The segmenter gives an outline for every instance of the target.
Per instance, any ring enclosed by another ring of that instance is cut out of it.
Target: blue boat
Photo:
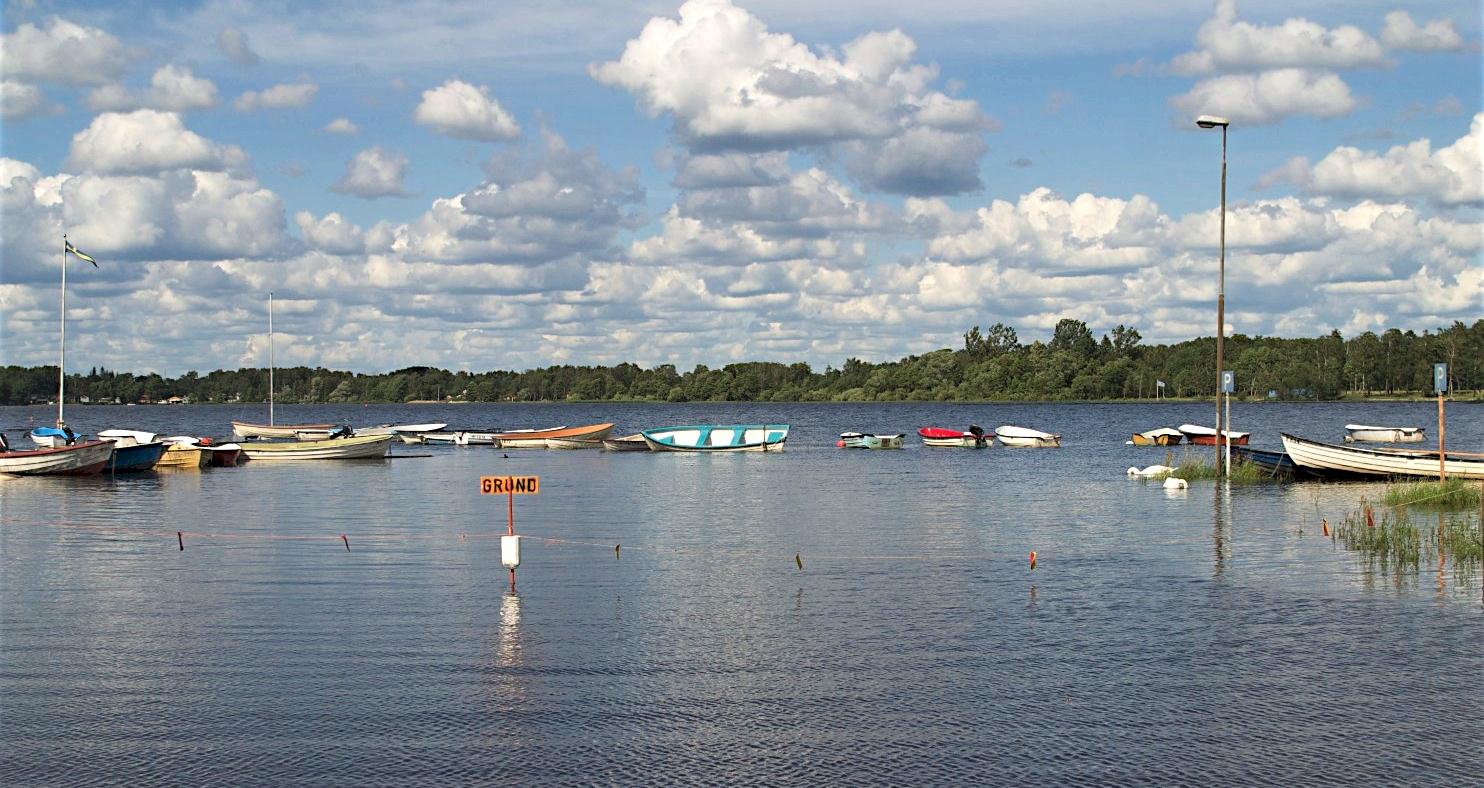
[[[727,452],[750,451],[762,452],[782,450],[790,427],[786,424],[750,425],[704,425],[674,426],[642,431],[641,435],[652,451],[693,452]]]
[[[1267,471],[1270,476],[1300,479],[1321,479],[1327,477],[1308,468],[1297,466],[1286,452],[1259,449],[1244,445],[1232,444],[1231,449],[1234,455],[1242,461],[1252,462]]]
[[[45,427],[39,427],[30,431],[29,436],[34,444],[43,448],[56,448],[76,443],[77,436],[69,428]]]
[[[163,440],[149,443],[121,446],[116,442],[112,456],[104,468],[105,472],[113,473],[145,471],[153,469],[169,446]]]

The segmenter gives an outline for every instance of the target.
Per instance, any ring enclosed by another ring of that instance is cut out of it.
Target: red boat
[[[928,447],[970,448],[987,448],[992,445],[995,434],[991,432],[987,432],[975,426],[971,426],[968,432],[944,428],[932,427],[921,428],[917,431],[924,445]]]
[[[1215,429],[1198,425],[1188,424],[1182,424],[1178,429],[1185,437],[1189,443],[1197,445],[1217,445],[1218,442]],[[1250,432],[1222,431],[1232,445],[1247,445],[1250,437]]]
[[[0,451],[0,473],[19,475],[90,475],[99,473],[112,457],[114,446],[112,442],[94,440],[52,448],[18,451]]]

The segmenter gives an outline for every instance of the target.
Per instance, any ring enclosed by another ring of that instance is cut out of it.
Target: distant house
[[[187,403],[189,399],[179,396],[172,396],[163,401],[168,405],[177,405]]]

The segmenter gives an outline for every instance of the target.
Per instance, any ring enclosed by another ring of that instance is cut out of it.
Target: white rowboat
[[[1351,424],[1346,424],[1347,433],[1344,439],[1346,443],[1365,442],[1402,443],[1422,442],[1425,438],[1424,427],[1388,427]]]
[[[1393,476],[1425,477],[1436,478],[1439,472],[1439,455],[1438,451],[1379,448],[1361,448],[1323,443],[1280,433],[1286,452],[1295,465],[1329,474],[1388,477]],[[1450,452],[1441,464],[1449,478],[1484,479],[1484,456]]]
[[[320,460],[377,458],[386,456],[392,437],[391,435],[338,438],[320,441],[271,443],[249,443],[242,446],[242,455],[252,461],[269,460]]]
[[[1027,428],[1005,425],[996,428],[995,435],[1005,447],[1060,447],[1060,435]]]

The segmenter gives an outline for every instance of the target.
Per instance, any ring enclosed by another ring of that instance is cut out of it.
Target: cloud
[[[145,109],[127,113],[104,113],[95,117],[87,128],[73,136],[68,160],[69,166],[80,170],[108,175],[145,174],[174,169],[220,170],[241,165],[246,156],[239,148],[213,143],[186,128],[178,114]]]
[[[359,129],[357,125],[348,119],[344,117],[333,120],[323,128],[326,133],[352,135],[359,133]]]
[[[603,164],[594,150],[571,150],[559,136],[544,131],[540,148],[511,150],[493,157],[486,165],[487,180],[467,193],[435,201],[431,210],[403,230],[405,253],[416,259],[526,265],[609,257],[618,253],[611,245],[618,231],[635,226],[639,219],[634,207],[642,205],[644,194],[635,168],[615,170]]]
[[[258,54],[251,48],[246,33],[236,28],[225,28],[219,34],[217,40],[218,47],[227,58],[238,65],[249,66],[254,65],[260,61]]]
[[[1446,18],[1434,19],[1420,27],[1405,10],[1397,10],[1387,14],[1380,40],[1388,47],[1395,50],[1418,52],[1456,51],[1463,48],[1463,40],[1454,27],[1453,20]]]
[[[1484,146],[1484,112],[1474,116],[1468,133],[1449,146],[1433,151],[1429,140],[1423,139],[1396,146],[1381,154],[1348,146],[1337,147],[1316,164],[1297,156],[1263,177],[1259,183],[1266,187],[1286,180],[1310,193],[1362,199],[1388,199],[1408,197],[1423,197],[1444,205],[1484,204],[1484,167],[1480,153]]]
[[[1346,84],[1334,74],[1296,69],[1281,69],[1257,74],[1234,74],[1217,77],[1199,82],[1186,93],[1171,99],[1169,103],[1186,115],[1213,114],[1226,116],[1235,124],[1267,125],[1297,115],[1321,118],[1332,118],[1348,115],[1359,105]]]
[[[930,87],[937,77],[937,67],[915,64],[916,42],[899,30],[868,33],[844,45],[839,54],[827,50],[817,53],[787,34],[770,32],[760,19],[724,0],[691,0],[679,8],[679,19],[655,17],[628,43],[618,60],[590,65],[589,72],[599,83],[628,90],[651,115],[670,114],[679,140],[696,152],[795,150],[821,145],[854,162],[853,171],[868,187],[904,193],[958,193],[978,188],[977,161],[984,149],[980,136],[991,124],[975,102],[951,97]]]
[[[302,108],[309,105],[317,93],[318,86],[311,83],[299,83],[297,84],[278,84],[260,91],[247,91],[240,95],[233,103],[234,108],[241,112],[248,112],[264,109]]]
[[[87,99],[88,107],[94,110],[114,112],[145,108],[174,112],[211,108],[218,104],[217,88],[210,80],[194,76],[189,68],[166,64],[154,72],[149,89],[137,96],[118,83],[101,86],[91,91]]]
[[[336,255],[347,255],[365,252],[365,235],[360,227],[354,225],[338,213],[332,212],[318,220],[306,210],[296,213],[294,219],[304,241],[310,248]]]
[[[485,141],[498,141],[514,139],[520,135],[520,127],[484,86],[476,86],[457,80],[449,80],[439,87],[425,91],[414,113],[414,119],[417,123],[428,126],[445,135],[461,138]]]
[[[675,186],[688,189],[698,189],[769,185],[784,182],[790,175],[786,152],[757,153],[735,152],[724,152],[715,154],[693,153],[682,156],[673,182]]]
[[[0,58],[4,61],[6,78],[25,82],[70,85],[98,85],[114,81],[127,64],[127,52],[116,38],[101,29],[80,25],[58,17],[50,17],[42,29],[30,23],[21,23],[13,33],[0,36]]]
[[[16,121],[50,112],[59,109],[48,104],[41,90],[33,85],[6,79],[0,82],[0,118],[10,121]]]
[[[373,147],[359,152],[348,163],[344,175],[329,188],[336,192],[371,199],[391,196],[395,197],[408,196],[401,186],[409,161],[405,155],[378,147]]]
[[[1237,20],[1234,0],[1218,0],[1214,17],[1202,25],[1196,35],[1197,50],[1175,57],[1170,66],[1178,74],[1202,74],[1259,71],[1274,69],[1338,69],[1385,65],[1384,53],[1380,43],[1367,33],[1353,26],[1345,25],[1331,29],[1303,18],[1291,18],[1276,26],[1257,25]]]

